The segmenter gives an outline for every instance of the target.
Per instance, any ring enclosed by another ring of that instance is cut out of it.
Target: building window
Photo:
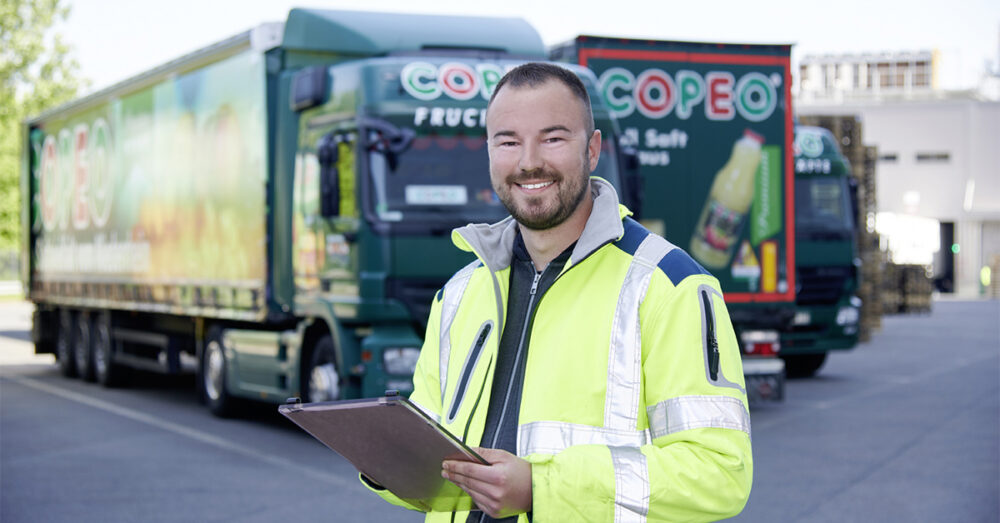
[[[947,152],[919,152],[915,154],[917,163],[947,163],[950,159],[950,154]]]
[[[880,88],[886,88],[891,86],[890,63],[877,63],[877,70],[879,83],[878,84]]]
[[[913,79],[913,87],[930,87],[930,68],[928,62],[924,61],[920,61],[915,64]]]
[[[907,85],[906,79],[909,63],[895,63],[894,87],[902,88]]]
[[[880,162],[893,163],[897,162],[898,158],[897,153],[884,153],[886,154],[879,155],[878,159]]]

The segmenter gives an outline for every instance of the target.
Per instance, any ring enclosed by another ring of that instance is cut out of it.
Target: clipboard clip
[[[285,400],[285,405],[289,406],[293,410],[300,410],[302,405],[302,401],[300,397],[290,397]]]
[[[398,397],[399,395],[399,391],[395,389],[389,389],[385,391],[385,397]]]

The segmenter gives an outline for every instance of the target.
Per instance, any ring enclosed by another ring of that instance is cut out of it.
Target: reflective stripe
[[[700,428],[723,428],[743,431],[749,435],[751,431],[749,414],[741,400],[726,396],[681,396],[664,401],[647,408],[650,429],[653,439],[681,431]]]
[[[556,454],[573,445],[586,445],[590,444],[625,447],[638,447],[648,443],[651,439],[647,430],[621,430],[569,423],[549,421],[530,422],[519,426],[517,444],[518,456],[525,456],[536,453],[551,454]]]
[[[622,430],[634,430],[637,426],[641,389],[641,333],[639,321],[639,309],[658,261],[675,247],[661,237],[650,234],[641,242],[634,255],[622,285],[613,320],[609,352],[608,375],[604,412],[604,427]]]
[[[639,448],[629,447],[610,447],[615,474],[615,523],[638,522],[645,522],[648,514],[650,491],[650,484],[646,458]]]
[[[441,404],[445,405],[445,395],[450,357],[450,328],[458,311],[458,307],[474,271],[481,263],[477,260],[470,263],[457,273],[446,283],[443,293],[443,300],[441,310],[439,337],[439,374],[441,398]]]
[[[441,423],[441,417],[429,409],[410,398],[408,401],[437,423]]]

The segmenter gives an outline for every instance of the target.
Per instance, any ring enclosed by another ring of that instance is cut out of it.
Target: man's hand
[[[470,495],[478,508],[494,518],[501,518],[529,511],[532,507],[531,463],[503,450],[482,448],[473,449],[489,462],[490,466],[465,461],[447,460],[442,463],[442,476],[457,485]]]

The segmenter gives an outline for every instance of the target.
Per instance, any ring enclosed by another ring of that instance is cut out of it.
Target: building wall
[[[988,263],[996,248],[990,241],[983,245],[984,235],[989,238],[1000,219],[1000,102],[980,101],[968,96],[922,100],[865,102],[830,104],[800,103],[795,107],[797,114],[825,114],[856,115],[862,119],[864,143],[878,147],[880,160],[877,166],[878,211],[913,215],[955,223],[956,240],[962,250],[955,256],[957,293],[963,295],[979,294],[979,269]]]

